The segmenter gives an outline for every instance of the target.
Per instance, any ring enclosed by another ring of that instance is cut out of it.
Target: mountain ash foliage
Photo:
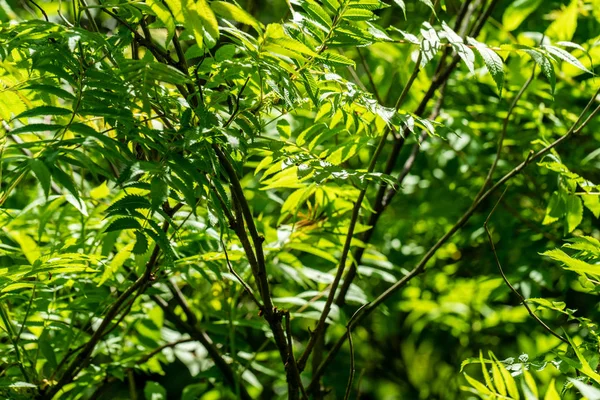
[[[600,164],[599,81],[594,72],[600,57],[600,3],[595,0],[393,0],[306,0],[274,1],[145,0],[5,1],[0,1],[0,397],[14,399],[62,399],[371,398],[600,399],[598,293],[600,286]]]

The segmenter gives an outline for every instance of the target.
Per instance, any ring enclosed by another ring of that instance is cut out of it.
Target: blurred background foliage
[[[579,391],[569,390],[577,356],[536,322],[502,280],[483,226],[500,193],[488,199],[458,234],[445,244],[428,263],[426,270],[354,330],[357,396],[363,399],[450,399],[475,397],[461,371],[485,383],[485,372],[478,366],[480,351],[488,361],[492,352],[499,360],[516,359],[513,375],[522,381],[524,369],[532,373],[541,398],[552,384],[563,398],[581,398]],[[498,50],[506,63],[504,88],[500,96],[493,80],[479,58],[473,73],[463,63],[447,82],[437,133],[422,142],[414,165],[379,222],[358,271],[351,295],[338,318],[344,321],[367,299],[371,300],[408,271],[472,203],[495,156],[498,135],[510,104],[533,70],[531,59],[500,47],[517,43],[537,47],[543,40],[573,42],[582,47],[569,49],[587,69],[594,70],[600,59],[600,2],[593,0],[499,1],[478,40]],[[512,285],[529,301],[540,317],[559,334],[572,336],[594,371],[599,362],[597,325],[600,312],[596,279],[561,267],[561,258],[542,255],[576,237],[600,238],[598,189],[590,186],[595,194],[582,197],[581,180],[600,183],[600,123],[596,117],[581,135],[575,136],[511,180],[490,222],[499,258]],[[218,229],[207,229],[208,214],[180,237],[179,254],[203,253],[202,260],[189,255],[176,262],[187,277],[184,292],[216,342],[221,343],[250,373],[244,375],[252,394],[267,398],[280,396],[285,390],[284,380],[264,360],[277,357],[275,348],[261,349],[265,327],[249,311],[236,307],[244,292],[230,282],[220,251]],[[183,343],[141,364],[136,361],[139,348],[152,349],[181,338],[180,333],[166,327],[162,310],[148,301],[134,305],[126,331],[101,343],[103,358],[119,352],[119,367],[105,375],[117,377],[110,390],[110,398],[130,398],[126,374],[135,374],[135,380],[150,393],[169,393],[166,398],[213,399],[236,395],[213,382],[217,372],[206,359],[206,349],[194,342]],[[294,218],[304,232],[295,244],[272,256],[269,268],[276,305],[291,310],[299,319],[294,321],[294,331],[300,333],[312,327],[319,302],[307,306],[307,302],[330,281],[333,265],[315,248],[334,255],[338,245],[330,231],[336,223],[335,211],[351,209],[350,194],[340,194],[341,188],[324,188],[337,202],[322,209],[316,197],[300,207]],[[512,114],[496,176],[502,176],[525,159],[531,148],[537,150],[566,132],[600,84],[597,78],[567,63],[556,64],[556,87],[553,94],[549,80],[539,71]],[[2,218],[0,265],[5,268],[14,264],[14,247],[27,249],[22,258],[38,250],[31,238],[56,235],[64,240],[61,252],[78,251],[80,229],[100,230],[106,208],[95,207],[81,228],[82,213],[61,207],[59,199],[45,203],[34,178],[30,176],[1,207],[21,211],[19,219]],[[340,53],[356,62],[356,68],[337,68],[336,72],[372,93],[374,84],[384,106],[392,107],[412,72],[415,59],[414,45],[403,41],[344,48]],[[242,181],[267,243],[277,243],[285,232],[279,228],[289,220],[281,206],[294,189],[278,188],[263,190],[269,184],[253,173],[267,154],[261,149],[249,150]],[[46,320],[60,314],[65,301],[76,309],[79,301],[85,310],[101,305],[110,291],[90,281],[85,287],[85,297],[71,297],[58,289],[77,284],[68,275],[54,282],[52,295],[36,296],[24,339],[41,341],[39,348],[50,367],[57,362],[53,349],[40,329]],[[405,1],[406,17],[398,4],[376,11],[380,25],[415,34],[432,13],[425,1]],[[296,1],[238,1],[239,6],[265,25],[287,19]],[[348,348],[344,347],[323,378],[331,398],[343,398],[350,366]],[[41,18],[32,2],[1,0],[0,21]],[[416,80],[402,109],[414,110],[430,84],[436,63],[429,63]],[[53,22],[62,23],[58,6],[67,20],[73,20],[71,2],[37,1]],[[114,197],[115,189],[90,178],[89,202],[96,205]],[[300,111],[285,117],[295,135],[314,124],[314,112]],[[437,18],[450,21],[462,2],[447,0],[438,5]],[[105,32],[116,32],[115,20],[91,7],[93,17]],[[365,147],[345,163],[349,169],[361,169],[368,163],[369,149]],[[4,293],[2,299],[26,309],[30,297],[17,290]],[[88,245],[107,257],[119,235]],[[328,328],[326,342],[334,342],[345,332],[344,323]],[[417,136],[412,135],[394,170],[400,171]],[[3,336],[2,360],[9,364],[12,350]],[[597,264],[593,240],[589,238],[588,262]],[[229,250],[232,261],[244,258],[241,248]],[[10,104],[0,104],[4,121],[13,111]],[[271,133],[285,125],[272,123],[264,129]],[[73,341],[73,337],[52,336],[54,340]],[[84,310],[80,323],[85,325],[88,315]],[[6,87],[10,84],[6,75],[0,78]],[[384,148],[381,159],[385,159],[390,148]]]

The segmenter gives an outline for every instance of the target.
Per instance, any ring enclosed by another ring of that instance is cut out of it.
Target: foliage
[[[71,2],[0,2],[0,117],[4,131],[0,140],[0,361],[0,392],[5,398],[75,399],[348,398],[356,393],[375,398],[559,398],[600,398],[598,307],[600,248],[598,81],[593,71],[600,55],[600,8],[597,1],[422,1],[338,0],[277,2],[80,0]]]

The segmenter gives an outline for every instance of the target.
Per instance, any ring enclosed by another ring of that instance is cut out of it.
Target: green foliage
[[[597,297],[600,278],[598,82],[594,72],[599,56],[600,9],[596,1],[527,1],[498,2],[341,0],[274,2],[186,0],[28,2],[28,6],[9,0],[0,5],[0,398],[83,399],[343,398],[358,393],[374,398],[458,398],[472,395],[484,398],[597,398],[600,389]],[[498,210],[490,220],[492,248],[481,226],[497,202]],[[499,188],[507,186],[506,196],[499,200]]]

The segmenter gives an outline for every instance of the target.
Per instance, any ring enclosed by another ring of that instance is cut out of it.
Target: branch
[[[448,66],[443,70],[445,56],[449,53],[445,51],[444,56],[438,65],[429,87],[414,113],[418,116],[422,116],[428,104],[438,89],[443,93],[432,114],[437,116],[443,100],[445,86],[450,75],[458,64],[460,58],[456,53]],[[381,184],[377,193],[373,207],[373,212],[368,223],[369,229],[363,233],[362,241],[367,245],[370,240],[380,216],[397,192],[392,188],[388,188],[386,184]],[[344,304],[347,292],[356,275],[356,265],[359,265],[365,250],[363,247],[356,250],[355,261],[351,266],[345,278],[336,302],[339,306]],[[405,142],[404,137],[409,134],[406,128],[403,135],[396,141],[388,158],[384,172],[388,175],[392,173]],[[455,25],[455,29],[462,26],[461,31],[467,30],[471,13],[465,9],[469,2],[460,9]],[[498,1],[494,0],[478,20],[473,30],[473,37],[477,36]],[[406,163],[397,181],[399,185],[411,169],[414,162],[414,156],[411,161]],[[412,147],[411,155],[419,151],[418,144]]]
[[[553,330],[543,321],[537,316],[529,306],[525,298],[515,288],[510,282],[506,276],[500,263],[490,230],[488,228],[488,224],[491,217],[500,203],[508,188],[508,185],[492,209],[485,221],[483,226],[487,234],[488,238],[494,257],[496,263],[503,280],[510,289],[519,299],[528,312],[534,319],[539,324],[549,333],[563,342],[569,344],[568,340],[558,334]]]
[[[123,304],[128,300],[131,295],[145,287],[153,278],[152,271],[156,265],[160,252],[159,244],[155,244],[149,260],[146,265],[144,273],[116,299],[107,312],[104,317],[101,324],[91,337],[82,350],[69,365],[56,385],[51,386],[41,395],[41,399],[48,400],[52,399],[64,386],[73,381],[77,372],[88,360],[99,341],[101,340],[112,321],[118,314]]]
[[[579,134],[594,116],[600,112],[600,105],[595,108],[584,121],[585,115],[596,101],[596,97],[600,94],[600,88],[599,88],[580,115],[577,120],[565,134],[536,153],[530,152],[527,158],[504,176],[478,199],[476,199],[470,207],[448,232],[441,237],[428,251],[415,268],[381,294],[371,302],[366,304],[355,316],[355,321],[350,328],[359,323],[363,320],[381,304],[394,294],[398,290],[406,285],[409,281],[423,272],[427,263],[434,255],[440,247],[465,225],[480,205],[501,186],[518,174],[528,165],[533,161],[541,157],[573,135]],[[327,366],[333,359],[347,338],[348,334],[347,332],[336,343],[325,359],[321,364],[318,370],[314,372],[312,380],[308,388],[309,391],[314,389]]]
[[[354,204],[347,234],[345,240],[335,276],[330,288],[330,290],[316,327],[310,338],[304,351],[298,361],[298,367],[300,371],[304,370],[308,359],[320,335],[324,334],[325,324],[335,298],[335,294],[340,282],[345,269],[356,225],[358,221],[360,210],[368,188],[368,182],[360,192]],[[421,68],[420,64],[422,56],[420,51],[414,67],[414,68],[406,84],[395,105],[397,111],[403,103]],[[367,173],[371,173],[374,169],[378,159],[386,143],[390,129],[386,128],[380,139],[379,143],[371,158],[369,165],[367,169]]]
[[[225,360],[218,349],[205,331],[196,325],[192,325],[191,321],[185,322],[171,309],[166,301],[157,295],[152,295],[151,298],[165,313],[180,331],[185,332],[190,335],[192,339],[197,340],[207,351],[209,355],[226,380],[232,387],[236,387],[236,379],[235,374],[231,367]],[[240,397],[244,400],[252,400],[245,387],[240,384]],[[177,297],[175,298],[179,305],[184,309],[184,313],[193,315],[186,303],[181,303]],[[186,311],[186,306],[189,310]]]

